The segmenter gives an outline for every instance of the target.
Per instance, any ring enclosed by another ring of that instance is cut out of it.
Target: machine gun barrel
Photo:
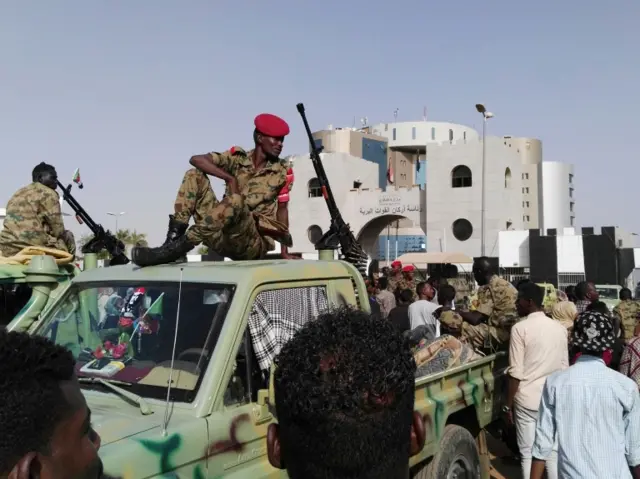
[[[303,104],[299,102],[297,109],[302,118],[309,141],[310,145],[310,156],[316,175],[321,187],[322,194],[327,204],[331,219],[331,224],[329,229],[315,245],[317,250],[324,249],[337,249],[339,243],[342,259],[354,265],[359,270],[363,277],[367,277],[367,267],[368,257],[356,239],[348,224],[346,224],[335,201],[329,182],[320,157],[321,147],[316,146],[305,112],[305,108]]]

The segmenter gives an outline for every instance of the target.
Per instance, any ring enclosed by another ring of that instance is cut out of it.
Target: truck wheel
[[[413,479],[476,479],[480,478],[480,458],[478,449],[474,437],[465,428],[455,425],[447,425],[439,445],[439,448],[432,461],[415,475]]]

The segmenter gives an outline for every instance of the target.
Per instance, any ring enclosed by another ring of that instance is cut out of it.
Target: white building
[[[4,224],[4,220],[6,216],[6,208],[0,208],[0,230],[2,229]]]
[[[331,127],[313,134],[316,144],[324,148],[323,163],[341,213],[369,254],[379,259],[394,259],[394,237],[411,238],[414,246],[421,242],[429,251],[460,251],[472,256],[480,255],[482,168],[482,142],[479,133],[470,127],[446,122],[422,122],[378,123],[361,129]],[[542,145],[538,139],[505,137],[487,137],[486,152],[486,167],[485,250],[487,255],[498,256],[498,232],[505,230],[569,227],[574,219],[573,170],[569,164],[542,162]],[[320,192],[310,160],[306,155],[293,158],[296,181],[290,206],[290,219],[295,252],[310,253],[314,251],[313,243],[329,225],[328,211]]]

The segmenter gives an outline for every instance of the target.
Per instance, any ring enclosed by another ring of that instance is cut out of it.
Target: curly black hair
[[[57,424],[72,411],[60,386],[60,382],[71,380],[74,374],[74,358],[68,350],[55,344],[48,339],[23,333],[0,331],[0,475],[8,474],[21,458],[29,452],[47,453],[49,444]]]
[[[416,366],[411,351],[391,322],[367,314],[344,306],[324,314],[304,327],[285,345],[275,361],[276,367],[274,381],[277,419],[280,425],[282,459],[290,477],[310,479],[347,478],[387,479],[408,467],[414,400],[414,377]]]

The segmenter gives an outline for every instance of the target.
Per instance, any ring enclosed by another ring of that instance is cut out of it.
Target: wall
[[[516,231],[503,231],[499,232],[499,265],[504,268],[513,267],[522,267],[527,268],[530,266],[529,259],[529,230],[518,230]]]
[[[387,138],[389,147],[392,148],[411,148],[423,150],[427,143],[449,143],[451,140],[456,141],[465,140],[469,141],[478,140],[480,136],[477,131],[470,127],[463,125],[446,122],[417,121],[405,122],[383,123],[372,125],[369,130],[374,134]]]
[[[451,145],[429,145],[426,174],[427,178],[426,196],[427,202],[427,251],[439,251],[442,243],[446,245],[446,250],[462,252],[471,256],[479,256],[481,252],[481,189],[482,141],[458,142]],[[487,137],[486,192],[486,255],[491,256],[498,256],[498,232],[507,229],[523,229],[521,202],[522,169],[519,157],[516,152],[504,145],[501,138]],[[472,170],[472,187],[452,188],[451,176],[453,168],[459,165],[466,165]],[[468,220],[472,224],[473,230],[471,237],[465,241],[459,241],[453,236],[452,223],[459,218]],[[510,168],[511,180],[505,189],[505,170]]]
[[[542,161],[542,141],[531,138],[503,136],[503,142],[504,146],[514,149],[519,156],[522,167],[522,180],[523,196],[522,200],[523,216],[523,225],[525,229],[536,229],[541,227],[542,195],[542,188],[541,175],[539,172]]]
[[[545,230],[552,229],[560,229],[573,226],[575,215],[575,206],[573,214],[571,211],[571,204],[575,202],[575,194],[572,198],[573,181],[570,182],[570,175],[573,175],[573,165],[557,162],[542,162],[542,185],[543,207],[543,227]]]
[[[361,236],[361,242],[366,251],[372,254],[377,254],[376,240],[378,236],[389,223],[406,217],[410,220],[408,224],[419,227],[423,224],[424,210],[424,193],[418,188],[401,188],[389,187],[385,190],[377,188],[379,177],[379,168],[377,164],[343,153],[322,153],[321,158],[338,208],[356,236]],[[308,183],[316,175],[308,155],[291,157],[295,176],[295,183],[290,195],[289,211],[291,232],[294,244],[291,252],[306,253],[315,253],[315,248],[308,236],[310,226],[318,226],[324,233],[331,222],[325,200],[321,197],[309,197]],[[362,182],[361,189],[353,190],[353,182],[357,179]]]

